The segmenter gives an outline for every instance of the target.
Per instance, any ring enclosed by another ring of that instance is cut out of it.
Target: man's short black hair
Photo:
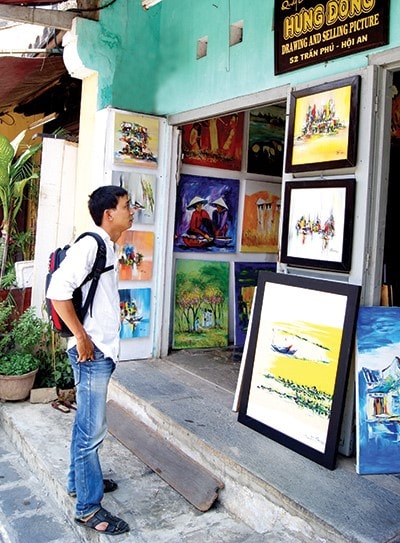
[[[128,192],[122,187],[112,185],[108,185],[97,188],[89,197],[88,205],[90,214],[93,220],[97,226],[100,226],[102,222],[104,211],[107,209],[114,209],[117,207],[119,199],[124,196],[128,195]]]

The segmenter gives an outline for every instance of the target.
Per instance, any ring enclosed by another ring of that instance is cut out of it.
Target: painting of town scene
[[[152,168],[157,168],[158,162],[159,130],[159,120],[155,118],[129,113],[116,112],[114,119],[114,164],[126,164]]]
[[[359,307],[357,330],[356,373],[357,459],[357,472],[362,474],[400,473],[400,307]]]
[[[182,175],[178,187],[176,204],[175,235],[174,250],[184,252],[236,252],[236,246],[239,189],[239,181],[235,180],[189,175]]]
[[[288,144],[286,171],[302,171],[319,169],[323,166],[328,167],[354,166],[356,155],[357,111],[358,105],[359,77],[355,76],[344,80],[323,84],[313,88],[292,92],[290,108]]]
[[[148,337],[150,333],[151,295],[151,288],[134,288],[132,289],[119,289],[120,303],[120,317],[121,321],[120,334],[121,339]]]
[[[347,296],[318,289],[294,286],[302,282],[303,278],[287,278],[295,284],[281,284],[275,273],[262,272],[262,280],[266,280],[264,289],[257,284],[255,315],[252,326],[257,332],[249,352],[252,362],[245,370],[248,376],[251,367],[251,376],[247,399],[246,416],[272,430],[321,454],[325,454],[332,411],[335,386],[338,371],[347,301]],[[245,410],[242,404],[239,411]]]
[[[192,260],[176,259],[175,292],[174,329],[173,347],[177,349],[192,348],[226,347],[228,343],[229,276],[229,262],[215,262],[200,260]]]
[[[279,226],[281,205],[281,184],[258,181],[245,180],[245,191],[241,243],[241,252],[264,253],[277,253],[278,247]]]
[[[282,105],[272,105],[258,109],[250,110],[248,154],[248,159],[247,172],[252,173],[281,177],[283,170],[284,141],[286,117],[286,106]]]
[[[323,266],[328,267],[334,264],[343,265],[350,255],[350,251],[352,235],[352,209],[349,205],[349,199],[353,194],[351,189],[353,180],[331,181],[332,187],[327,183],[315,182],[290,182],[286,184],[284,217],[288,219],[283,226],[282,245],[282,261],[292,263],[297,261],[301,264],[308,260],[316,267]],[[346,263],[350,266],[350,262]]]
[[[152,279],[154,243],[154,232],[126,230],[117,243],[118,247],[119,280],[134,280],[143,281]]]
[[[208,167],[240,171],[242,160],[242,149],[244,122],[244,113],[233,113],[226,116],[216,117],[209,119],[188,124],[182,126],[182,139],[183,163]]]
[[[263,270],[276,271],[276,263],[258,262],[235,262],[234,266],[235,284],[235,346],[244,346],[249,324],[251,308],[258,277],[259,271]]]
[[[156,184],[157,180],[157,176],[131,171],[112,171],[112,184],[124,188],[128,191],[131,202],[135,209],[134,220],[134,224],[153,224],[155,216]]]

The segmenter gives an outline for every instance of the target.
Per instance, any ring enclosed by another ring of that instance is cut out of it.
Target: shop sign
[[[275,0],[275,74],[280,74],[354,53],[388,44],[389,39],[389,22],[390,0],[329,0],[325,1],[311,0]]]

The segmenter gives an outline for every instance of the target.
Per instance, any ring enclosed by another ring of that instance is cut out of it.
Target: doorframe
[[[380,305],[384,254],[386,217],[390,163],[390,146],[393,72],[400,70],[400,46],[389,51],[373,54],[368,57],[370,69],[374,71],[376,86],[375,115],[376,119],[374,131],[370,133],[374,142],[371,174],[374,181],[371,185],[370,194],[370,214],[367,229],[367,237],[366,250],[368,261],[366,268],[362,301],[363,305],[369,306],[374,305]]]
[[[167,121],[172,130],[169,151],[171,156],[169,177],[170,181],[169,202],[169,214],[167,240],[173,240],[175,228],[175,206],[177,190],[182,162],[181,157],[181,132],[178,126],[216,116],[223,116],[236,111],[243,111],[280,102],[287,102],[290,85],[281,86],[211,104],[191,110],[169,115]],[[174,272],[175,260],[173,248],[168,248],[165,259],[165,286],[163,304],[164,325],[162,329],[160,341],[160,357],[166,357],[172,344],[173,328],[173,318]]]

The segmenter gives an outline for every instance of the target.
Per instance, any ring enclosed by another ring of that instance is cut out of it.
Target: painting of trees
[[[227,346],[228,342],[229,275],[229,262],[214,262],[177,259],[176,264],[175,291],[174,340],[173,344],[174,348],[199,348],[223,346]]]

